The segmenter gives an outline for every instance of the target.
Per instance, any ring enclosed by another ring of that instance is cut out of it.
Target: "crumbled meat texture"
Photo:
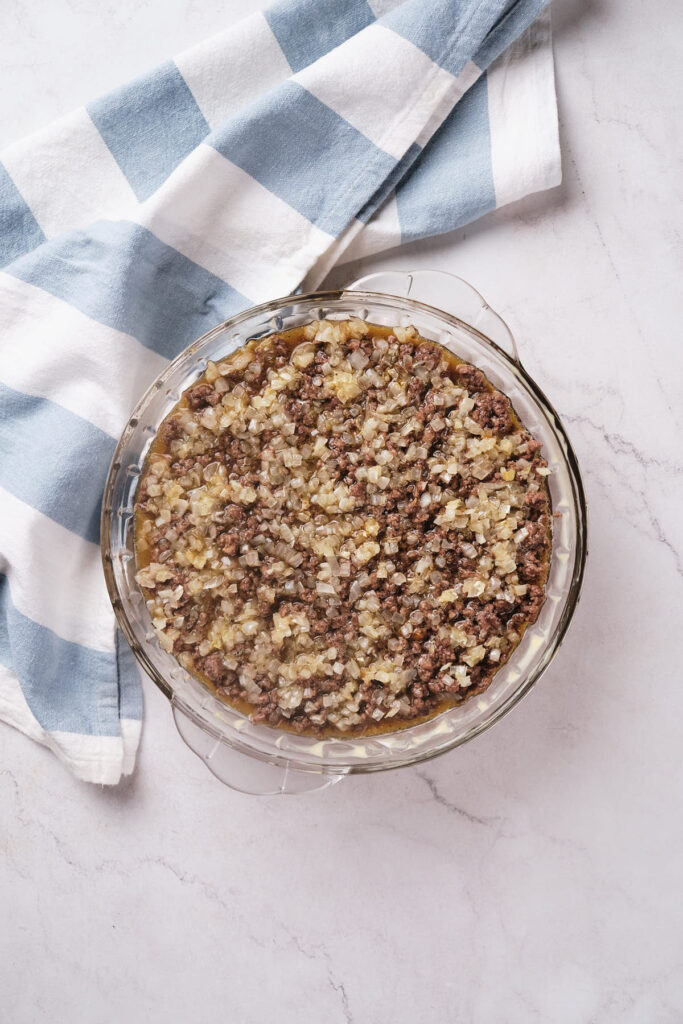
[[[487,390],[487,382],[483,373],[474,367],[468,364],[460,364],[457,370],[458,378],[468,389],[472,393],[476,393]]]
[[[547,495],[539,490],[530,490],[525,497],[525,505],[533,512],[547,508]]]
[[[188,405],[191,409],[196,410],[209,405],[214,406],[220,401],[221,395],[216,391],[207,383],[202,383],[187,391],[186,396]]]
[[[480,426],[487,428],[498,434],[507,434],[513,429],[514,423],[509,400],[499,392],[479,392],[476,397],[472,417]]]
[[[476,621],[480,631],[480,636],[496,635],[500,634],[502,627],[501,620],[497,613],[495,604],[492,602],[484,605],[480,610],[475,613]]]
[[[223,533],[217,537],[217,544],[226,556],[235,556],[239,550],[241,541],[239,533]]]
[[[479,369],[445,356],[444,350],[419,338],[413,329],[378,330],[360,321],[318,322],[290,334],[267,337],[210,366],[161,426],[139,487],[136,522],[138,576],[160,642],[184,667],[212,685],[220,696],[265,724],[317,735],[362,733],[405,726],[483,691],[538,615],[544,599],[551,538],[551,510],[540,443],[521,427],[506,396],[493,388]]]
[[[227,676],[229,671],[226,667],[220,654],[214,653],[202,659],[201,667],[203,672],[213,683],[218,684],[222,683]]]
[[[170,445],[172,441],[182,436],[183,432],[181,425],[177,419],[170,417],[163,424],[159,432],[159,436],[162,442],[166,445]]]

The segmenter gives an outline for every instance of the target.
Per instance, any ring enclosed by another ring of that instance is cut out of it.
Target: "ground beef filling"
[[[136,520],[137,573],[161,645],[226,700],[258,721],[317,735],[364,733],[402,727],[484,690],[543,605],[550,546],[550,507],[540,446],[520,424],[508,400],[478,370],[419,338],[414,329],[388,329],[349,320],[322,322],[255,342],[209,368],[162,424],[149,455],[139,487]]]

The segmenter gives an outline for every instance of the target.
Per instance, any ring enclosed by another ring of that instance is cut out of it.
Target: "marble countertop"
[[[680,668],[683,596],[681,413],[681,156],[680,111],[682,11],[646,3],[557,2],[556,57],[564,168],[563,186],[482,219],[473,227],[335,272],[334,283],[375,269],[435,267],[452,271],[473,282],[512,325],[526,365],[564,417],[582,464],[590,511],[591,547],[583,598],[566,641],[541,682],[513,713],[476,741],[423,767],[349,780],[322,793],[292,798],[249,798],[223,787],[180,742],[163,695],[146,684],[146,719],[137,772],[117,789],[98,789],[74,781],[49,753],[7,727],[0,728],[0,987],[6,1024],[108,1024],[119,1021],[326,1024],[528,1024],[678,1024],[683,1018],[683,688]],[[0,146],[259,6],[235,0],[123,0],[95,6],[71,0],[10,0],[2,17]]]

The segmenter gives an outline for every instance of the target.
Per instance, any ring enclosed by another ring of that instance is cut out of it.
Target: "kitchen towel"
[[[332,265],[410,240],[449,231],[527,193],[559,183],[560,167],[549,20],[545,0],[282,0],[0,154],[0,718],[49,747],[82,780],[113,784],[133,769],[142,715],[141,686],[132,655],[117,628],[103,582],[98,542],[101,494],[115,443],[137,399],[170,359],[206,330],[254,303],[318,285]]]

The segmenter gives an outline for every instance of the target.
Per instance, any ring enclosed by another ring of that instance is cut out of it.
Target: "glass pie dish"
[[[442,272],[422,271],[411,273],[383,273],[364,278],[341,290],[291,296],[256,306],[215,327],[192,344],[170,364],[138,403],[119,441],[105,487],[101,533],[105,578],[117,619],[140,664],[169,699],[181,737],[219,779],[236,790],[255,794],[297,793],[327,787],[348,775],[401,767],[432,758],[476,736],[508,712],[527,693],[551,661],[567,629],[580,595],[587,548],[585,496],[576,459],[558,415],[523,367],[511,331],[475,289],[460,279]],[[498,670],[487,690],[416,725],[374,735],[310,737],[256,723],[221,700],[159,645],[142,592],[135,580],[134,509],[137,488],[147,453],[160,425],[185,390],[203,373],[209,360],[218,361],[253,338],[301,326],[315,319],[347,319],[351,316],[386,326],[414,326],[420,335],[447,348],[477,367],[509,398],[523,424],[541,443],[551,473],[547,480],[555,513],[546,600],[535,623],[529,627],[509,660]]]

